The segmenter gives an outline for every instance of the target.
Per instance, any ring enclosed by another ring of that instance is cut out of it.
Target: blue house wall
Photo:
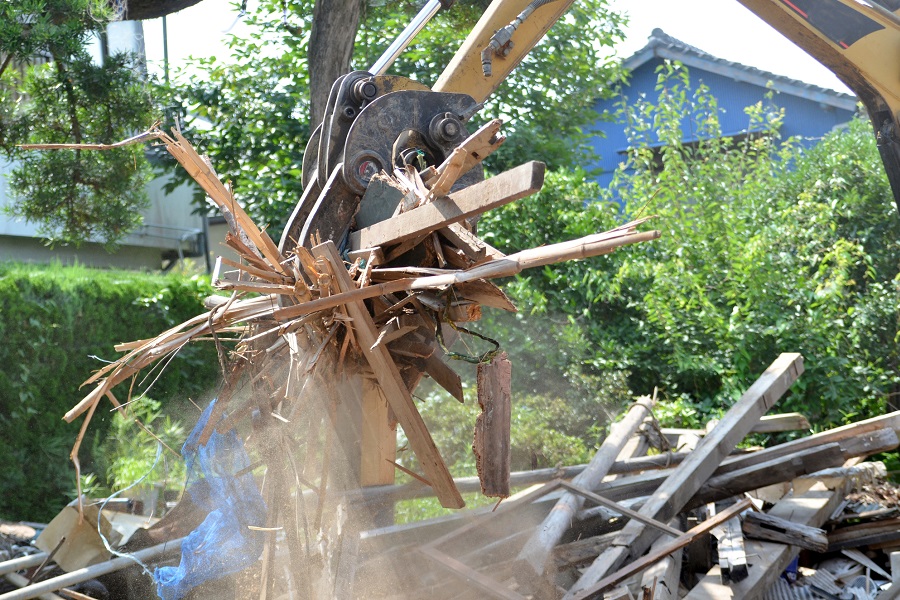
[[[796,136],[806,145],[811,145],[832,129],[849,121],[855,113],[855,101],[853,97],[715,58],[655,30],[648,46],[624,62],[626,67],[632,64],[631,77],[617,98],[598,101],[595,108],[599,112],[609,111],[612,115],[620,108],[623,101],[630,103],[642,98],[654,104],[660,94],[656,89],[658,77],[657,69],[668,59],[683,61],[690,75],[690,94],[694,93],[702,82],[717,101],[722,135],[731,136],[747,133],[751,121],[744,108],[762,101],[763,105],[784,109],[785,115],[780,134],[783,139]],[[624,119],[616,122],[599,122],[594,129],[604,133],[589,140],[598,159],[591,165],[599,183],[605,187],[611,183],[614,171],[624,159],[628,147]],[[697,139],[690,133],[694,127],[687,114],[682,125],[687,142]],[[765,97],[771,91],[771,101]]]

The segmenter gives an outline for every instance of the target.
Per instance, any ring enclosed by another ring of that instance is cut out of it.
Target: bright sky
[[[617,50],[623,59],[644,46],[653,28],[658,27],[670,35],[711,55],[828,88],[849,92],[832,73],[767,25],[735,0],[611,0],[612,7],[629,13],[631,19],[626,39]],[[227,36],[224,32],[232,26],[238,13],[231,0],[205,0],[195,6],[169,16],[167,20],[170,65],[179,65],[189,56],[227,56],[224,44]],[[153,72],[161,73],[163,60],[161,19],[144,22],[146,52]],[[243,25],[239,22],[231,31],[239,34]],[[256,2],[250,0],[247,10],[254,10]]]

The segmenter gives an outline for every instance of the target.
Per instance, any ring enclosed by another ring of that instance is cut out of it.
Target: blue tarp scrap
[[[266,506],[250,471],[236,478],[236,474],[251,465],[242,442],[234,430],[222,434],[214,432],[206,445],[200,447],[199,440],[201,433],[211,414],[216,400],[213,400],[203,413],[182,448],[188,474],[187,489],[193,502],[209,512],[203,523],[186,537],[181,548],[181,560],[178,567],[159,567],[154,572],[158,596],[164,600],[180,600],[190,590],[203,582],[241,571],[257,561],[263,550],[264,532],[251,530],[247,526],[263,526],[266,520]],[[195,488],[208,487],[203,493],[193,493]],[[195,485],[202,480],[206,486]]]

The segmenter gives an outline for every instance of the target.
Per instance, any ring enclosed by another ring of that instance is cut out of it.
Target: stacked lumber
[[[502,502],[494,511],[472,510],[447,518],[365,532],[361,544],[357,591],[374,598],[561,598],[565,599],[639,597],[649,600],[743,598],[893,598],[899,589],[889,583],[900,575],[900,495],[885,479],[884,464],[862,459],[898,447],[899,412],[752,451],[737,451],[737,445],[756,430],[769,432],[809,424],[795,415],[765,415],[803,371],[803,360],[799,354],[782,354],[720,421],[701,431],[657,429],[655,460],[635,459],[631,449],[649,437],[641,425],[652,422],[653,399],[644,397],[630,406],[611,430],[589,465],[566,469],[513,474],[513,481],[534,485]],[[407,485],[365,490],[352,498],[362,505],[376,497],[410,498],[423,488]]]

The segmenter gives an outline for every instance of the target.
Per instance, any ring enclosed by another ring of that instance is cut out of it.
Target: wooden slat
[[[594,493],[563,481],[562,486],[570,491],[587,499],[599,505],[604,506],[629,518],[634,519],[658,530],[663,533],[676,537],[680,536],[683,532],[668,525],[647,517],[616,502],[604,498]]]
[[[543,183],[545,167],[543,163],[533,161],[520,166],[442,198],[350,234],[351,250],[394,244],[413,239],[526,196],[539,191]]]
[[[410,446],[418,458],[425,476],[431,484],[442,506],[449,508],[462,508],[465,504],[448,470],[403,381],[401,376],[386,347],[376,346],[377,330],[371,316],[362,302],[346,303],[348,313],[353,320],[353,326],[362,351],[375,374],[389,404],[408,439]],[[315,256],[325,258],[332,266],[334,279],[342,293],[355,289],[333,242],[328,241],[312,249]]]
[[[711,432],[699,442],[698,446],[660,486],[641,508],[639,512],[658,521],[667,521],[680,512],[733,449],[746,435],[762,415],[769,410],[803,372],[803,357],[796,353],[783,353],[741,397]],[[646,528],[642,523],[632,520],[624,528],[617,543],[597,558],[570,590],[566,598],[579,597],[584,590],[591,589],[609,573],[620,567],[631,556],[641,556],[658,536],[658,532]]]
[[[390,422],[389,407],[380,387],[372,379],[364,378],[362,382],[362,429],[360,469],[360,486],[387,485],[393,484],[395,480],[395,469],[393,463],[396,459],[396,426]]]

